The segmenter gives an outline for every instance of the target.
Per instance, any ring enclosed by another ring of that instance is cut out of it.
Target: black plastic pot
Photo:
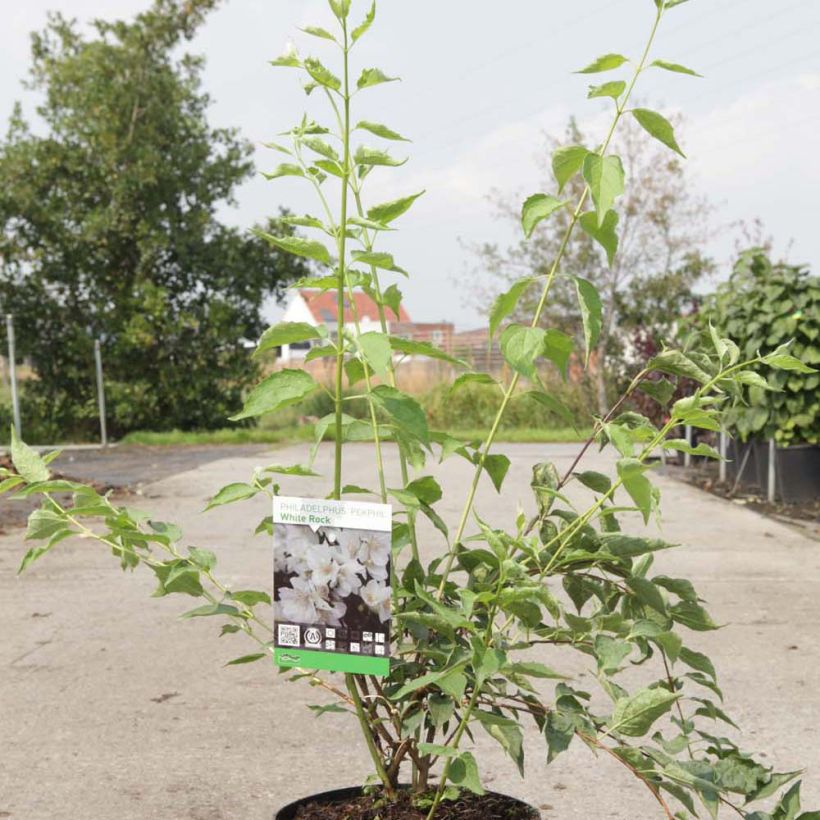
[[[820,446],[806,444],[777,449],[777,488],[784,501],[788,503],[810,502],[820,498]]]
[[[300,807],[316,802],[328,805],[338,802],[342,802],[361,795],[362,791],[361,786],[330,791],[307,797],[289,804],[278,811],[274,816],[274,820],[294,820]],[[539,811],[532,806],[516,799],[505,796],[514,806],[521,808],[521,820],[537,820],[541,816]],[[501,796],[494,793],[488,793],[488,795]]]
[[[733,483],[742,467],[742,475],[739,486],[756,486],[758,472],[756,454],[757,456],[757,448],[754,441],[744,442],[734,439],[730,439],[727,446],[727,478]]]

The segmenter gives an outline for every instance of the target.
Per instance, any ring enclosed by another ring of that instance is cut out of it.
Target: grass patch
[[[177,430],[162,432],[141,431],[130,433],[123,438],[121,443],[151,446],[236,445],[241,444],[288,444],[313,440],[313,425],[305,424],[274,429],[254,428],[225,428],[214,431],[181,431]],[[590,436],[591,430],[584,429],[577,431],[570,428],[523,428],[500,430],[496,438],[498,442],[537,442],[541,443],[558,442],[581,442]],[[485,429],[467,429],[449,431],[454,437],[466,441],[486,439],[489,431]]]
[[[495,440],[499,442],[522,443],[573,443],[586,441],[592,435],[592,429],[583,428],[578,430],[571,428],[512,428],[498,430]],[[457,429],[448,431],[453,437],[467,441],[478,439],[485,440],[490,430],[485,429],[469,429],[461,430]]]
[[[227,445],[292,443],[313,440],[313,429],[312,425],[286,427],[275,429],[247,428],[225,428],[213,431],[181,431],[177,430],[161,432],[141,431],[128,433],[120,443],[153,446]]]

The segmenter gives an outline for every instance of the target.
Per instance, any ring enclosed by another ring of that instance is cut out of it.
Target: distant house
[[[306,323],[314,326],[325,325],[332,336],[336,334],[337,322],[337,305],[335,292],[300,289],[293,293],[282,318],[286,322],[297,322]],[[380,322],[378,306],[367,294],[355,291],[353,306],[346,297],[344,303],[344,328],[355,327],[354,309],[362,332],[380,330]],[[313,346],[313,342],[309,341],[282,346],[280,359],[285,362],[295,359],[304,358],[308,350]],[[389,309],[385,309],[388,331],[392,333],[392,328],[396,321],[395,314]],[[400,307],[399,321],[403,323],[411,323],[410,318],[404,308]]]
[[[336,334],[337,320],[336,292],[301,289],[293,293],[282,319],[286,322],[301,322],[315,326],[326,325],[332,337]],[[388,334],[406,339],[428,342],[446,351],[451,349],[454,328],[452,323],[445,322],[433,323],[414,323],[404,307],[400,306],[398,318],[390,308],[384,308]],[[379,310],[375,301],[365,293],[356,291],[353,296],[354,300],[353,306],[345,297],[344,308],[344,325],[346,329],[354,328],[357,317],[361,332],[381,330]],[[284,345],[281,349],[280,360],[284,362],[303,358],[317,340]]]

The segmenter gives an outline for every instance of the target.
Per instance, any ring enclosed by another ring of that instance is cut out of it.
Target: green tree
[[[75,22],[52,14],[44,31],[32,35],[32,65],[28,87],[43,96],[37,112],[46,127],[43,135],[33,132],[16,106],[0,157],[0,299],[17,317],[19,353],[31,359],[37,378],[27,385],[27,415],[46,423],[42,435],[89,434],[96,428],[92,340],[102,338],[109,405],[109,424],[115,434],[142,427],[191,429],[218,426],[241,402],[241,393],[257,374],[243,340],[256,340],[262,329],[260,310],[265,299],[306,270],[302,263],[217,220],[217,207],[232,202],[235,188],[252,173],[251,146],[232,129],[210,128],[206,116],[210,100],[201,88],[202,57],[180,52],[216,2],[159,1],[131,21],[94,21],[91,36],[82,35]]]
[[[707,221],[711,206],[692,191],[681,161],[630,119],[625,122],[616,140],[627,178],[636,182],[627,190],[615,226],[604,225],[601,235],[612,244],[610,254],[586,231],[575,231],[564,252],[561,272],[568,275],[555,280],[549,305],[542,318],[543,326],[578,334],[579,316],[573,275],[590,280],[600,292],[604,317],[591,371],[599,412],[605,414],[621,375],[629,369],[625,364],[641,321],[648,320],[652,327],[639,329],[638,337],[650,333],[657,345],[660,336],[668,334],[680,313],[675,311],[692,300],[692,287],[713,268],[702,252],[708,235]],[[531,236],[506,249],[489,243],[474,248],[480,269],[489,276],[484,289],[471,288],[488,310],[495,295],[521,276],[545,274],[560,247],[571,215],[563,208],[539,224]],[[560,141],[547,135],[543,169],[545,187],[553,186],[549,158],[560,145],[593,147],[573,118]],[[490,195],[499,217],[517,225],[522,215],[515,201],[496,191]],[[560,198],[575,201],[584,190],[584,180],[577,175],[566,180]],[[513,318],[531,315],[539,296],[534,288],[523,297]]]

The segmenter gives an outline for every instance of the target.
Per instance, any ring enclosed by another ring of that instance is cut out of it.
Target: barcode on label
[[[300,627],[293,625],[280,624],[278,627],[278,644],[282,646],[295,647],[300,647]]]

